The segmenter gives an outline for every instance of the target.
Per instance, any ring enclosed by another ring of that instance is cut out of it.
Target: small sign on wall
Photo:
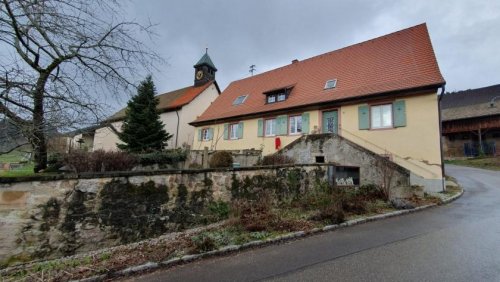
[[[328,180],[330,184],[336,186],[354,187],[360,185],[360,167],[342,166],[328,166]]]

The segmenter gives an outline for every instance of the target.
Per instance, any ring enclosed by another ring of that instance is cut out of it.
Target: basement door
[[[322,133],[331,133],[338,134],[338,111],[334,110],[335,111],[326,111],[322,112]]]

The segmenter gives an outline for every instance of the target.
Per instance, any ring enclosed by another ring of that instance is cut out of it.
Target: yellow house
[[[261,149],[264,155],[275,153],[304,134],[335,133],[376,153],[386,156],[412,173],[412,184],[424,185],[428,191],[441,191],[443,181],[440,140],[440,128],[437,91],[446,84],[439,70],[425,23],[413,27],[301,61],[293,60],[291,64],[231,83],[203,114],[190,124],[197,127],[193,149],[208,147],[213,150]]]
[[[192,147],[195,135],[195,128],[188,123],[193,120],[200,114],[207,109],[210,104],[219,96],[220,91],[215,79],[216,68],[208,54],[206,52],[201,59],[194,65],[195,71],[195,77],[193,85],[165,93],[157,96],[159,102],[157,109],[160,113],[160,118],[164,125],[165,130],[174,136],[167,142],[167,148],[177,148],[188,145]],[[110,117],[103,126],[95,130],[93,145],[93,150],[98,150],[100,149],[114,151],[118,150],[117,143],[121,143],[115,131],[120,131],[125,115],[126,107]]]

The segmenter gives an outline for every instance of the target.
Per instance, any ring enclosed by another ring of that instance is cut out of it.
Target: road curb
[[[442,200],[442,205],[447,204],[454,201],[459,198],[464,194],[464,190],[465,189],[461,188],[461,192],[460,193],[449,198],[444,200]]]
[[[241,245],[230,245],[212,251],[175,258],[160,262],[147,262],[143,264],[129,267],[125,269],[111,272],[78,280],[71,280],[74,282],[88,282],[103,281],[107,279],[136,274],[187,263],[204,258],[220,256],[248,249],[262,247],[274,244],[295,240],[316,234],[328,232],[348,227],[381,220],[389,218],[417,212],[449,203],[459,198],[464,194],[463,188],[460,193],[444,200],[439,204],[431,204],[417,207],[412,209],[400,210],[347,221],[340,224],[328,225],[321,228],[315,228],[308,231],[300,231],[288,233],[280,236],[263,240],[258,240],[245,243]]]

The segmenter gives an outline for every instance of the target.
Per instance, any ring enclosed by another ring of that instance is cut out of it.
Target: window
[[[292,134],[298,134],[302,133],[302,116],[291,116],[290,119],[289,133]]]
[[[249,95],[243,95],[239,96],[234,100],[233,105],[238,105],[243,104],[248,96]]]
[[[280,90],[274,91],[266,93],[265,94],[267,95],[266,98],[267,103],[272,103],[285,101],[288,97],[288,91],[290,91],[286,89],[282,89]]]
[[[209,141],[210,139],[210,130],[209,128],[206,128],[202,129],[202,140],[205,141]]]
[[[324,88],[325,89],[331,89],[336,87],[337,79],[334,79],[326,81]]]
[[[392,105],[390,104],[385,104],[387,105],[382,105],[372,106],[371,109],[370,119],[371,121],[371,128],[375,129],[382,128],[389,128],[393,127],[393,122],[392,117],[393,119],[392,110]]]
[[[269,119],[265,120],[265,136],[275,136],[276,134],[276,119]]]
[[[232,139],[238,139],[238,136],[239,124],[235,123],[236,124],[230,124],[229,133],[229,138]]]
[[[286,93],[279,93],[277,96],[277,101],[282,101],[286,100]]]
[[[272,103],[276,102],[276,96],[274,95],[268,95],[267,98],[267,103]]]

